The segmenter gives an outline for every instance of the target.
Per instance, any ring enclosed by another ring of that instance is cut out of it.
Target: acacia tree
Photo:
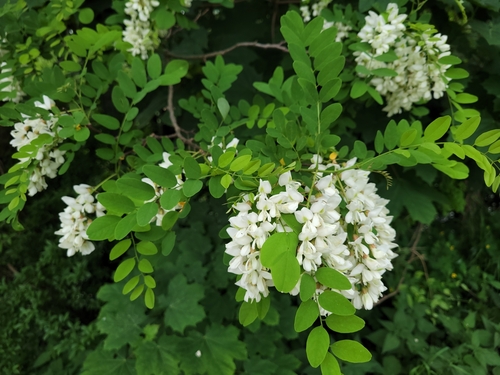
[[[199,301],[213,294],[209,286],[224,295],[227,285],[207,275],[205,292],[193,279],[172,271],[171,252],[185,262],[196,262],[195,254],[178,245],[177,229],[197,219],[204,201],[224,206],[230,216],[228,225],[215,229],[226,242],[217,255],[205,254],[198,267],[205,273],[226,267],[235,286],[240,325],[259,328],[258,319],[273,328],[280,316],[295,315],[287,324],[297,332],[308,331],[305,347],[308,363],[325,374],[340,374],[340,362],[367,362],[372,354],[357,341],[338,336],[362,330],[365,321],[355,315],[356,309],[373,309],[387,288],[381,279],[398,253],[389,200],[380,196],[393,180],[389,166],[426,175],[428,166],[454,179],[465,179],[470,174],[465,159],[472,159],[484,172],[484,183],[495,191],[500,184],[495,157],[500,151],[498,129],[475,135],[481,121],[478,111],[467,106],[477,100],[460,81],[468,76],[447,42],[447,37],[436,30],[420,2],[377,3],[367,16],[349,4],[303,3],[288,10],[276,3],[271,18],[257,13],[251,22],[265,23],[270,35],[257,42],[224,35],[230,18],[238,10],[231,1],[196,2],[171,0],[167,1],[113,1],[111,10],[82,2],[5,3],[1,11],[1,125],[10,128],[13,164],[1,178],[1,219],[22,231],[21,216],[31,197],[51,188],[52,180],[72,169],[93,170],[93,181],[74,181],[74,195],[61,197],[67,206],[60,214],[59,245],[69,256],[89,254],[99,247],[118,263],[113,277],[118,286],[104,286],[99,297],[108,303],[100,313],[99,328],[106,336],[103,345],[88,356],[83,373],[189,373],[230,374],[237,370],[234,360],[245,360],[249,354],[238,340],[238,330],[220,310],[204,310]],[[397,185],[407,187],[409,201],[404,204],[414,220],[430,223],[433,217],[432,198],[403,176]],[[95,154],[93,165],[79,165],[78,153]],[[265,66],[255,67],[250,64],[259,52],[268,57]],[[117,289],[134,301],[140,298],[145,304],[124,303]],[[281,362],[288,362],[290,374],[297,367],[283,351]],[[159,308],[164,315],[162,332],[154,314]],[[215,52],[203,53],[207,45],[225,45]],[[437,101],[445,106],[432,119]],[[261,373],[262,359],[249,372]],[[290,302],[280,294],[296,296]],[[458,3],[457,15],[466,10]],[[260,37],[258,29],[248,35]]]

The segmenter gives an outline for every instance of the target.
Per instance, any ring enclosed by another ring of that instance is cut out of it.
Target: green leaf
[[[121,256],[122,255],[129,249],[131,244],[131,240],[130,239],[126,239],[117,243],[112,249],[110,253],[109,258],[110,260],[114,260]]]
[[[454,101],[461,104],[469,104],[474,103],[478,101],[478,97],[477,96],[466,93],[460,93],[455,96]]]
[[[350,94],[351,98],[355,99],[360,97],[364,95],[366,92],[368,88],[368,86],[365,82],[361,81],[355,81],[352,87],[351,88]]]
[[[400,146],[402,147],[406,147],[412,144],[416,138],[417,134],[417,130],[412,128],[407,130],[401,135],[400,142]]]
[[[463,122],[456,130],[453,135],[454,139],[458,141],[462,141],[470,137],[477,129],[480,123],[481,119],[478,115],[469,119]]]
[[[167,30],[174,26],[176,21],[175,16],[172,11],[168,10],[164,7],[160,7],[155,13],[154,15],[154,19],[158,28],[162,30]]]
[[[92,114],[92,119],[96,121],[99,124],[105,127],[110,130],[115,130],[119,129],[120,125],[119,121],[115,118],[111,116],[99,114]]]
[[[184,168],[186,177],[190,179],[199,179],[201,176],[201,169],[199,164],[197,163],[195,159],[190,156],[189,156],[184,159]]]
[[[164,319],[165,325],[182,334],[187,326],[194,326],[203,320],[205,316],[204,308],[198,302],[204,298],[203,287],[198,284],[188,284],[186,279],[183,275],[179,274],[170,281],[168,288],[168,292],[164,304],[162,303],[166,308]]]
[[[92,22],[94,18],[94,13],[92,9],[90,8],[84,8],[80,10],[78,18],[79,20],[82,24],[88,24]]]
[[[332,99],[337,95],[340,90],[342,83],[342,81],[338,78],[336,78],[329,81],[321,88],[319,96],[321,101],[325,103]]]
[[[282,292],[288,293],[295,287],[300,277],[300,266],[296,258],[296,250],[298,243],[298,236],[294,233],[286,232],[288,233],[276,233],[270,236],[265,242],[261,249],[260,260],[265,267],[271,268],[271,273],[276,289]]]
[[[155,304],[155,297],[153,289],[149,288],[147,288],[145,294],[144,299],[146,307],[150,309],[153,309]]]
[[[147,64],[147,71],[149,76],[153,79],[157,79],[161,74],[162,70],[162,66],[161,59],[159,55],[155,53],[148,59]]]
[[[424,132],[424,137],[429,141],[434,141],[438,140],[447,133],[451,123],[451,116],[444,116],[439,118],[438,118],[431,123],[426,128]]]
[[[306,273],[303,273],[301,277],[300,288],[300,298],[303,302],[308,300],[311,299],[314,294],[316,290],[316,282],[312,276]]]
[[[136,262],[135,258],[130,258],[125,260],[118,266],[116,270],[113,278],[114,282],[118,282],[122,280],[128,276],[131,273],[135,266]]]
[[[129,234],[137,225],[137,220],[136,216],[137,216],[136,212],[127,215],[120,220],[117,224],[114,231],[114,236],[119,240],[123,238]]]
[[[118,112],[122,113],[126,113],[129,109],[130,108],[130,104],[125,95],[122,89],[118,86],[114,86],[113,88],[111,97],[113,104]]]
[[[182,186],[182,190],[183,194],[187,197],[191,197],[198,193],[202,188],[203,186],[203,182],[199,180],[186,180]]]
[[[242,170],[247,167],[247,166],[250,162],[253,156],[249,155],[242,155],[233,160],[230,165],[229,169],[236,172]]]
[[[326,322],[328,326],[332,331],[340,333],[351,333],[359,331],[364,328],[365,324],[364,320],[360,318],[355,315],[344,316],[332,314],[327,317]]]
[[[162,335],[157,343],[154,341],[144,341],[134,350],[135,358],[136,358],[135,367],[138,375],[164,374],[173,375],[178,375],[180,372],[175,354],[171,350],[168,337],[166,335]]]
[[[331,354],[327,353],[325,358],[323,362],[321,364],[321,374],[324,375],[342,375],[340,369],[338,362],[335,357]]]
[[[318,367],[324,360],[328,351],[330,342],[330,337],[328,332],[321,326],[316,327],[309,333],[306,344],[306,352],[309,363],[314,368]]]
[[[142,88],[146,85],[147,81],[146,71],[144,67],[142,60],[138,57],[137,56],[133,58],[131,66],[131,70],[132,78],[136,85]]]
[[[325,267],[321,267],[316,271],[315,276],[320,283],[328,287],[334,289],[345,290],[349,290],[353,287],[350,282],[346,276],[335,270],[331,268]]]
[[[109,215],[104,215],[106,216],[99,217],[94,220],[88,228],[86,232],[90,240],[96,241],[100,241],[114,238],[115,227],[121,219],[119,216]]]
[[[325,108],[321,113],[320,119],[321,121],[321,130],[327,129],[334,121],[338,119],[338,118],[342,112],[342,105],[338,103],[334,103]]]
[[[150,275],[146,275],[145,277],[144,275],[144,282],[146,286],[152,289],[154,289],[156,286],[156,282],[154,278]]]
[[[257,310],[259,319],[263,320],[266,316],[269,311],[271,303],[271,298],[272,297],[269,296],[262,298],[261,299],[256,305],[257,305]]]
[[[137,212],[137,224],[141,226],[145,226],[150,223],[153,218],[158,214],[158,210],[159,208],[157,203],[153,202],[148,202],[150,203],[145,203]]]
[[[215,176],[210,178],[209,183],[209,191],[211,195],[215,198],[219,198],[223,196],[225,192],[225,188],[223,186],[221,182],[222,180],[222,176]]]
[[[175,245],[176,240],[176,236],[175,232],[169,232],[163,239],[161,244],[162,254],[164,256],[168,256],[172,251]]]
[[[137,179],[125,177],[122,177],[116,181],[117,187],[121,193],[133,199],[144,201],[150,200],[155,196],[155,192],[154,188],[150,185]]]
[[[499,138],[500,138],[500,129],[494,129],[481,134],[476,139],[474,145],[479,147],[483,147],[488,146],[494,142]]]
[[[137,244],[136,248],[139,253],[145,255],[152,255],[157,254],[158,250],[155,244],[149,241],[142,241]]]
[[[385,145],[388,150],[392,150],[398,144],[399,140],[399,135],[396,123],[393,119],[388,124],[384,132],[384,139]]]
[[[82,142],[86,140],[90,137],[90,131],[87,126],[83,126],[76,129],[75,130],[74,135],[73,135],[75,140],[78,142]]]
[[[254,322],[257,319],[258,315],[257,307],[257,303],[253,302],[252,303],[243,301],[240,307],[238,316],[240,324],[244,325],[242,326],[247,326]]]
[[[371,71],[372,74],[376,76],[385,77],[394,77],[398,76],[398,73],[392,69],[384,68],[379,68]]]
[[[294,328],[296,332],[301,332],[307,330],[316,321],[319,316],[319,308],[317,303],[314,300],[310,299],[309,300],[302,302],[296,312],[294,322]]]
[[[374,144],[376,152],[379,154],[381,154],[384,150],[384,138],[382,132],[379,130],[377,130],[377,133],[375,139],[375,144]]]
[[[118,214],[129,213],[135,210],[135,205],[130,199],[123,195],[107,192],[99,193],[97,196],[98,201],[109,211]]]
[[[134,289],[129,298],[130,298],[130,301],[133,301],[137,299],[142,293],[144,289],[144,284],[141,284]]]
[[[138,267],[140,272],[141,271],[143,273],[152,273],[154,270],[149,260],[145,258],[142,258],[140,261]]]
[[[124,285],[122,292],[122,294],[126,295],[127,294],[131,292],[137,285],[141,276],[137,275],[133,277]]]
[[[199,348],[201,355],[200,359],[207,370],[207,375],[232,375],[236,373],[236,368],[234,360],[243,360],[247,359],[246,345],[238,339],[239,330],[232,326],[225,326],[215,324],[208,327],[203,335],[197,332],[194,336],[191,347],[194,345]],[[191,373],[199,373],[197,370]]]
[[[341,340],[332,344],[331,347],[333,354],[342,360],[347,362],[356,363],[362,363],[370,361],[372,357],[371,353],[367,350],[364,346],[357,342],[352,340]]]
[[[229,104],[225,98],[222,97],[217,100],[217,107],[221,115],[222,119],[225,119],[227,116],[229,112],[230,108]]]
[[[169,62],[166,67],[164,73],[169,79],[173,78],[180,81],[180,78],[184,77],[187,73],[188,72],[189,64],[187,61],[174,59]]]
[[[167,210],[173,209],[179,203],[182,198],[182,194],[181,191],[174,189],[169,189],[163,193],[160,199],[160,203],[163,208]]]
[[[124,355],[111,350],[106,350],[101,347],[92,351],[90,351],[83,364],[81,375],[100,375],[104,374],[109,375],[135,375],[134,362],[133,360],[129,359]],[[127,342],[123,341],[124,345]]]
[[[319,304],[326,310],[337,315],[346,316],[355,314],[355,308],[347,298],[340,294],[336,292],[328,290],[319,295]]]
[[[457,57],[452,55],[447,55],[449,56],[446,56],[439,58],[438,62],[441,64],[446,65],[457,65],[461,63],[462,63],[462,61],[461,59]]]
[[[63,68],[63,69],[69,72],[77,72],[81,70],[81,65],[73,61],[63,61],[58,64]]]
[[[459,68],[450,68],[445,72],[445,76],[452,79],[463,79],[468,77],[470,75],[469,74],[465,69]]]
[[[500,152],[500,141],[496,141],[489,147],[488,152],[492,154],[499,154]]]
[[[172,212],[167,212],[163,218],[162,223],[162,229],[166,231],[167,231],[173,227],[177,221],[179,217],[179,212],[175,211],[170,211]]]
[[[232,161],[234,159],[235,153],[234,151],[227,151],[219,157],[218,164],[219,167],[223,168],[229,165]]]

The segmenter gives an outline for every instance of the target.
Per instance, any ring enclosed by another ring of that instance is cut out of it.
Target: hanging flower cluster
[[[430,26],[426,29],[416,30],[407,30],[404,22],[407,18],[407,14],[399,14],[398,6],[390,2],[385,13],[379,15],[371,10],[365,19],[366,23],[357,36],[364,42],[369,43],[372,48],[371,52],[355,51],[356,63],[371,70],[382,68],[387,68],[396,72],[398,76],[380,77],[375,77],[370,80],[370,84],[387,99],[387,105],[384,109],[390,116],[412,108],[413,104],[423,100],[428,102],[432,97],[436,99],[442,97],[448,85],[449,79],[444,74],[451,65],[441,64],[438,60],[443,57],[450,55],[450,47],[446,42],[448,37],[440,34]],[[377,58],[391,51],[395,54],[393,59]],[[364,78],[362,73],[357,73]]]
[[[229,219],[230,227],[226,230],[232,239],[226,246],[226,253],[234,257],[230,261],[228,271],[241,276],[236,284],[246,290],[245,300],[259,300],[269,294],[269,287],[273,285],[271,273],[260,262],[260,251],[269,236],[277,232],[293,231],[280,217],[284,214],[293,214],[302,228],[298,235],[299,241],[296,256],[302,271],[313,276],[320,267],[329,267],[342,273],[351,281],[352,289],[340,292],[358,308],[371,309],[386,289],[381,280],[385,271],[393,269],[391,260],[397,256],[391,249],[396,248],[394,230],[390,225],[392,219],[386,207],[388,201],[380,197],[374,184],[369,182],[369,172],[352,168],[357,159],[352,159],[342,166],[336,163],[324,163],[321,157],[317,155],[312,160],[311,169],[315,169],[316,179],[311,191],[309,187],[303,187],[301,182],[294,181],[290,172],[281,175],[275,188],[267,181],[261,181],[256,196],[245,195],[232,207],[238,214]],[[328,289],[317,281],[317,295]],[[336,173],[323,173],[328,168],[336,169]],[[290,294],[298,294],[300,282]]]
[[[0,65],[0,92],[6,92],[10,94],[10,95],[4,98],[3,101],[11,101],[15,103],[19,103],[25,94],[22,90],[18,81],[15,77],[12,76],[12,69],[6,67],[7,63],[3,61]],[[0,57],[2,57],[2,50],[0,50]]]
[[[302,0],[302,4],[300,8],[301,14],[304,22],[308,22],[314,17],[321,15],[321,13],[333,0],[320,0],[319,2],[312,4],[310,8],[307,0]],[[330,28],[334,26],[337,30],[335,41],[338,42],[342,42],[346,38],[347,38],[349,33],[352,29],[350,26],[341,22],[332,22],[324,21],[323,31]]]
[[[130,19],[123,20],[126,27],[123,33],[123,40],[131,44],[132,46],[128,51],[134,56],[140,55],[140,57],[144,60],[148,58],[148,51],[154,50],[154,43],[152,37],[150,18],[152,11],[159,6],[159,1],[155,0],[129,0],[125,5],[125,13],[130,16]]]
[[[184,202],[179,202],[176,206],[171,209],[167,210],[158,205],[158,212],[152,220],[156,223],[157,226],[161,226],[163,218],[167,212],[181,210],[184,206]],[[155,202],[159,202],[159,200],[165,191],[166,190],[148,178],[143,178],[142,181],[148,184],[154,188],[156,196],[144,203]],[[163,161],[158,165],[161,167],[166,169],[172,165],[169,159],[170,158],[170,154],[166,152],[163,152]],[[177,185],[171,188],[172,189],[181,190],[184,182],[181,174],[175,176],[177,180]]]
[[[65,161],[64,157],[65,151],[61,151],[57,147],[62,141],[57,134],[57,124],[58,118],[51,113],[49,119],[45,120],[40,117],[33,118],[23,115],[25,120],[14,125],[14,130],[10,132],[13,138],[9,143],[19,151],[25,146],[45,134],[50,136],[49,141],[39,147],[35,156],[19,158],[20,163],[27,163],[32,165],[32,170],[29,178],[28,195],[32,196],[48,187],[44,177],[52,178],[56,178],[58,169]],[[37,101],[34,103],[35,107],[41,108],[50,111],[55,104],[49,97],[43,95],[43,103]]]
[[[88,214],[97,217],[105,215],[105,208],[98,202],[96,202],[94,196],[92,195],[93,189],[90,185],[83,184],[73,186],[73,189],[79,195],[75,198],[67,196],[61,198],[67,205],[63,212],[59,213],[61,228],[54,234],[62,236],[59,241],[59,247],[63,249],[67,249],[67,256],[70,257],[79,252],[83,255],[87,255],[94,251],[95,247],[93,243],[89,240],[86,232],[92,221]]]

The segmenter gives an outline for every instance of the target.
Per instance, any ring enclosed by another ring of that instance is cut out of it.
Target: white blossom
[[[138,55],[145,61],[148,57],[148,51],[154,50],[154,43],[152,37],[150,18],[152,11],[159,6],[159,1],[155,0],[129,0],[125,5],[125,13],[131,18],[123,20],[126,27],[123,33],[123,40],[131,44],[132,46],[128,51],[134,56]]]
[[[24,157],[20,158],[20,162],[31,161],[31,173],[29,178],[28,195],[32,196],[41,191],[47,188],[46,177],[51,178],[56,178],[59,167],[65,162],[64,155],[66,151],[62,151],[57,148],[62,141],[57,134],[58,130],[56,124],[59,118],[50,113],[47,120],[40,117],[31,118],[25,115],[23,121],[14,124],[14,128],[11,132],[12,139],[9,143],[19,151],[22,147],[28,145],[35,140],[41,135],[49,135],[52,140],[39,147],[37,153],[28,157]],[[34,103],[35,107],[42,108],[50,111],[55,104],[54,101],[46,96],[43,96],[43,103],[36,101]]]
[[[377,195],[375,185],[369,182],[369,172],[353,168],[357,159],[352,159],[342,165],[323,160],[321,156],[315,154],[311,160],[311,167],[319,177],[313,188],[315,194],[308,194],[312,188],[302,187],[302,183],[294,180],[290,171],[280,175],[276,187],[268,181],[261,180],[255,196],[244,194],[233,206],[236,215],[229,219],[230,227],[226,230],[232,240],[226,245],[226,253],[232,256],[228,271],[241,276],[236,284],[245,290],[245,301],[258,300],[268,295],[272,280],[271,272],[260,263],[260,252],[268,237],[275,233],[292,230],[280,218],[282,214],[293,214],[301,229],[298,235],[296,258],[303,272],[314,276],[319,267],[333,268],[346,276],[352,285],[352,289],[337,291],[352,301],[356,308],[371,309],[386,288],[381,280],[385,271],[393,269],[391,261],[397,255],[391,250],[396,247],[394,230],[390,225],[392,218],[385,206],[389,202]],[[289,294],[296,295],[300,289],[300,281]],[[320,286],[314,298],[328,288]],[[334,173],[322,172],[334,168]],[[323,310],[321,315],[328,315],[329,311]],[[347,212],[341,211],[344,206]]]
[[[0,86],[3,86],[3,84],[7,83],[9,84],[0,89],[1,92],[7,92],[11,94],[2,100],[4,101],[11,101],[15,103],[19,103],[25,95],[25,94],[22,90],[18,80],[12,75],[12,69],[6,67],[7,63],[3,61],[0,65]],[[1,58],[1,52],[0,55]]]
[[[99,202],[96,202],[92,192],[93,190],[91,186],[85,184],[81,184],[73,187],[78,196],[75,198],[67,196],[61,198],[67,205],[63,212],[59,214],[61,228],[54,234],[62,236],[59,240],[59,247],[67,250],[67,257],[72,256],[78,252],[86,256],[95,250],[95,245],[89,240],[86,232],[92,221],[88,214],[97,217],[103,216],[105,209]]]
[[[372,52],[355,52],[356,63],[365,67],[370,70],[382,68],[392,69],[398,75],[394,77],[372,77],[369,82],[386,100],[387,104],[383,109],[390,116],[412,108],[413,104],[423,100],[437,99],[443,96],[450,80],[444,74],[450,66],[437,62],[440,58],[450,54],[450,46],[446,43],[447,37],[440,34],[431,28],[424,31],[407,29],[404,23],[408,15],[398,14],[399,10],[396,4],[390,2],[384,14],[380,14],[370,11],[365,20],[365,25],[358,34],[361,41],[371,44]],[[374,58],[391,51],[398,57],[392,62],[378,61]],[[365,74],[358,73],[362,78]]]

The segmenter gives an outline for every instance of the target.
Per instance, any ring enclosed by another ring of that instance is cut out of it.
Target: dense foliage
[[[500,374],[500,344],[498,222],[498,162],[500,130],[495,121],[500,95],[497,71],[500,1],[412,1],[306,2],[302,3],[163,0],[159,1],[66,2],[42,1],[0,2],[0,121],[2,136],[1,223],[2,285],[0,361],[5,374],[347,374]]]

